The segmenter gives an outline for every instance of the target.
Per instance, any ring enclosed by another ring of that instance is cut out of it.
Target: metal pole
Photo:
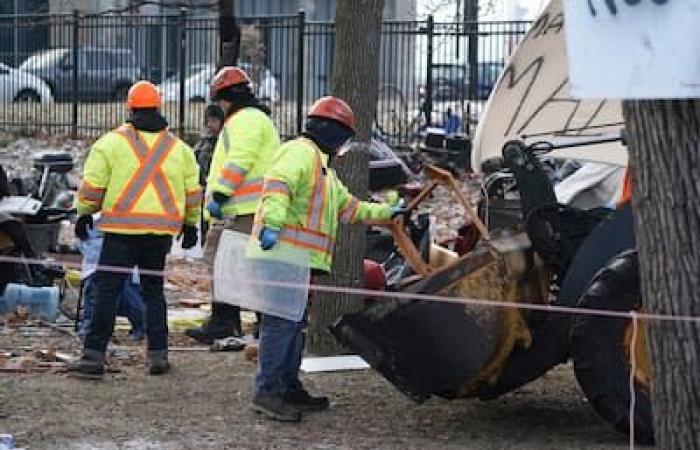
[[[186,64],[186,14],[187,12],[186,8],[182,8],[180,16],[178,29],[179,33],[179,83],[180,87],[179,92],[179,136],[184,139],[185,129],[185,109],[186,105],[185,92]]]
[[[304,53],[305,39],[305,25],[306,23],[304,10],[300,10],[298,14],[298,45],[297,76],[297,134],[301,133],[303,128],[304,108],[304,61],[305,57]]]
[[[433,68],[434,46],[434,17],[430,15],[427,22],[427,64],[426,87],[426,96],[424,106],[424,112],[426,121],[426,125],[430,126],[432,121],[433,99]]]
[[[164,15],[162,10],[160,11],[161,29],[161,62],[160,60],[161,68],[161,83],[165,82],[166,78],[168,78],[167,69],[167,57],[168,53],[167,36],[167,17]],[[146,78],[150,78],[150,74],[148,74]]]
[[[470,100],[478,100],[479,69],[478,59],[478,0],[465,0],[465,20],[467,25],[468,41],[469,39],[468,50]]]
[[[13,10],[14,14],[13,46],[14,54],[13,61],[15,67],[18,67],[20,62],[19,59],[19,0],[14,0]]]
[[[72,127],[71,134],[73,139],[77,139],[78,117],[78,76],[79,72],[78,68],[79,60],[78,54],[79,46],[79,12],[77,9],[73,11],[73,30],[72,53],[72,101]]]

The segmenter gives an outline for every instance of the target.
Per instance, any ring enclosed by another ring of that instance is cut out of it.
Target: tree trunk
[[[332,89],[334,95],[347,101],[354,111],[358,129],[356,140],[360,142],[344,157],[335,161],[333,165],[341,179],[355,196],[361,199],[366,198],[368,182],[368,162],[366,147],[369,143],[375,118],[378,90],[380,41],[383,0],[337,1],[334,69]],[[362,308],[363,299],[356,296],[324,293],[316,296],[312,304],[309,334],[309,351],[318,354],[339,353],[342,349],[326,329],[342,314]],[[362,287],[364,282],[363,265],[365,250],[365,227],[356,225],[351,227],[341,227],[338,237],[332,275],[318,282],[331,285]]]
[[[637,245],[639,254],[644,309],[652,313],[700,317],[700,302],[697,295],[700,290],[700,100],[681,101],[629,101],[624,104],[625,121],[630,137],[629,145],[633,178],[633,202],[636,212]],[[654,322],[648,324],[650,353],[653,363],[652,402],[655,420],[655,434],[659,448],[677,450],[700,449],[700,389],[696,384],[700,370],[700,325],[680,322]]]
[[[219,22],[220,46],[220,58],[217,66],[217,70],[225,66],[232,66],[236,64],[239,57],[240,49],[241,31],[236,22],[234,10],[234,0],[219,0]]]

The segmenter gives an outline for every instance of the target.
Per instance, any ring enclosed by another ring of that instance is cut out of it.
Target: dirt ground
[[[143,350],[122,340],[112,363],[120,372],[108,374],[104,381],[81,381],[59,373],[0,374],[0,433],[13,433],[18,445],[30,450],[84,450],[287,449],[626,449],[627,441],[599,419],[585,401],[575,382],[571,368],[565,365],[519,391],[491,402],[431,400],[419,406],[406,398],[373,371],[304,375],[303,380],[311,392],[321,392],[331,396],[332,406],[329,412],[305,416],[301,424],[290,425],[266,421],[248,410],[251,382],[255,367],[239,353],[216,353],[193,350],[171,352],[174,371],[162,377],[149,377],[143,372]],[[52,331],[43,337],[18,339],[15,334],[0,334],[0,348],[38,345],[74,351],[78,348],[71,339]],[[181,349],[187,338],[173,334],[171,344]]]

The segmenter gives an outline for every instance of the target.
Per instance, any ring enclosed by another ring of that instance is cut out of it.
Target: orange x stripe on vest
[[[164,131],[159,134],[150,150],[143,140],[139,139],[134,128],[128,125],[119,128],[117,132],[123,136],[129,144],[131,149],[140,162],[140,166],[127,183],[112,210],[104,212],[101,227],[105,229],[144,228],[176,233],[180,230],[183,220],[170,185],[162,170],[162,164],[178,140],[168,132]],[[163,212],[145,213],[135,211],[135,206],[150,185],[154,188]]]

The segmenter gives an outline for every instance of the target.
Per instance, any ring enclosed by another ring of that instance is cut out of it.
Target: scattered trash
[[[218,339],[214,341],[210,349],[213,352],[237,352],[243,350],[247,345],[245,340],[240,338],[231,336],[223,339]]]
[[[305,373],[314,373],[331,372],[355,370],[365,370],[371,367],[362,358],[356,355],[345,355],[341,356],[321,357],[315,357],[303,358],[301,366],[301,371]]]

